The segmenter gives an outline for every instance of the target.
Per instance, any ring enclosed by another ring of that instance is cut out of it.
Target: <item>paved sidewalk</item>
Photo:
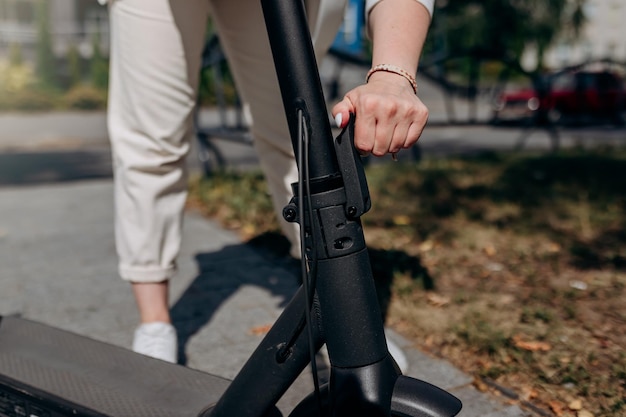
[[[0,315],[14,314],[128,348],[137,317],[129,287],[117,277],[112,214],[112,183],[109,179],[39,185],[0,187]],[[182,331],[188,366],[229,378],[233,378],[261,338],[259,330],[273,322],[297,287],[295,278],[288,270],[269,260],[251,246],[242,243],[237,236],[195,213],[189,213],[186,219],[179,275],[173,282],[172,303],[174,320]],[[442,360],[432,358],[413,348],[410,342],[390,331],[389,336],[403,348],[410,363],[409,374],[451,391],[465,403],[461,417],[531,416],[516,405],[508,405],[505,399],[478,392],[472,385],[472,378]],[[311,388],[310,375],[304,375],[278,404],[285,413]]]

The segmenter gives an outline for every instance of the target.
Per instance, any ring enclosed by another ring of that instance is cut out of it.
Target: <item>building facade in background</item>
[[[587,0],[584,9],[586,23],[577,39],[563,35],[546,54],[544,63],[548,68],[557,69],[594,60],[609,59],[619,62],[626,63],[626,9],[626,0]],[[522,66],[528,69],[536,68],[536,57],[532,50],[527,52],[522,61]]]
[[[54,52],[59,58],[65,55],[71,46],[77,47],[83,58],[89,58],[93,52],[94,37],[98,36],[101,51],[106,55],[108,51],[108,19],[107,8],[101,5],[95,0],[0,0],[0,58],[6,56],[12,44],[19,44],[26,59],[30,57],[35,48],[38,32],[37,9],[41,2],[47,3],[49,27]],[[609,58],[622,62],[626,61],[626,0],[587,0],[585,11],[587,22],[578,40],[560,39],[547,54],[544,60],[547,66],[554,69],[583,62],[587,60]],[[533,68],[533,54],[528,52],[525,67]]]
[[[94,41],[98,42],[102,52],[106,54],[108,50],[108,21],[107,8],[102,6],[95,0],[0,0],[0,57],[5,56],[13,45],[19,45],[26,60],[31,58],[35,49],[41,25],[39,18],[42,3],[47,15],[47,27],[52,43],[54,54],[60,57],[66,55],[70,47],[76,47],[81,55],[85,58],[89,58],[93,53]]]
[[[608,58],[619,62],[626,63],[626,19],[626,0],[587,0],[584,11],[587,22],[581,33],[580,39],[574,41],[566,39],[559,40],[546,56],[546,64],[552,68],[558,68],[591,60],[604,59]]]

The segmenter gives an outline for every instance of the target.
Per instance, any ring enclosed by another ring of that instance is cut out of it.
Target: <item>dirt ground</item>
[[[484,154],[471,157],[424,160],[416,165],[393,164],[368,167],[367,174],[374,208],[362,218],[375,277],[387,323],[415,343],[421,350],[450,361],[475,377],[476,387],[503,395],[541,415],[571,417],[626,416],[626,180],[626,150],[611,148],[590,150],[582,149],[545,155],[523,154]],[[191,204],[249,238],[277,229],[260,174],[229,174],[201,181],[192,187]]]
[[[366,239],[375,247],[374,264],[379,253],[395,253],[396,259],[384,259],[379,269],[395,269],[394,275],[378,286],[389,286],[387,322],[425,351],[448,360],[475,376],[479,389],[499,389],[527,407],[537,407],[558,416],[626,416],[626,229],[626,161],[618,151],[591,153],[585,152],[543,156],[508,156],[486,155],[472,159],[431,161],[401,173],[369,172],[374,184],[372,201],[380,201],[365,221]],[[382,187],[392,180],[396,187]]]

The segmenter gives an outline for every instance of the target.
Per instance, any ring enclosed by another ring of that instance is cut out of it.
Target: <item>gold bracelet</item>
[[[397,66],[388,64],[380,64],[371,68],[368,72],[366,76],[366,84],[372,75],[377,72],[381,71],[393,73],[401,76],[405,78],[411,85],[413,89],[415,94],[417,94],[417,84],[414,76],[408,72],[401,68]]]

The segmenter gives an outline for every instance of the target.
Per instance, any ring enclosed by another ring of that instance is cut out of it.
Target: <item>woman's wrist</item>
[[[366,76],[366,84],[373,78],[376,79],[386,79],[397,83],[400,80],[404,79],[402,82],[409,84],[415,94],[417,94],[417,84],[414,75],[413,75],[399,66],[388,64],[380,64],[372,67],[368,72]]]

